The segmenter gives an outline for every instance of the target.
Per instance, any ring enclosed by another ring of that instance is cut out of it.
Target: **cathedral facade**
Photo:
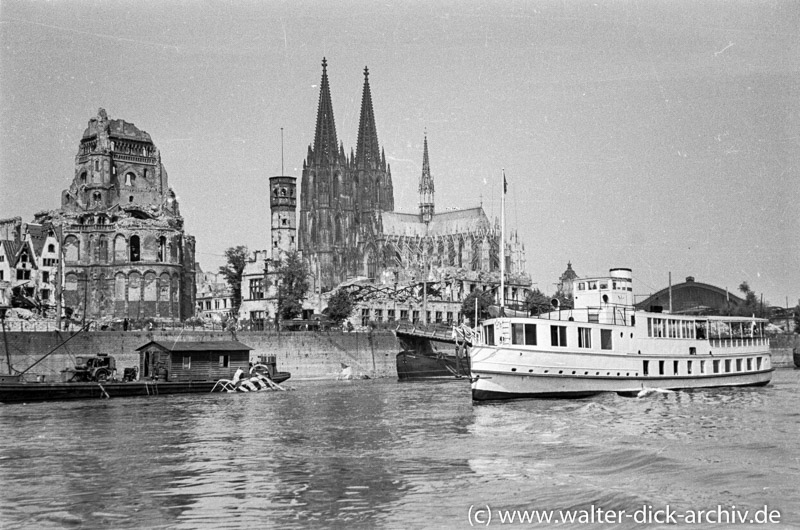
[[[194,238],[185,233],[175,194],[168,184],[168,178],[158,150],[147,133],[122,120],[108,118],[105,110],[100,109],[97,116],[90,120],[81,140],[76,157],[74,178],[69,189],[62,191],[61,209],[36,214],[36,222],[52,228],[58,236],[60,251],[59,289],[65,314],[84,320],[130,319],[180,320],[193,316],[195,307]]]
[[[501,231],[498,223],[490,221],[482,207],[437,213],[434,199],[435,189],[426,136],[422,156],[422,171],[418,182],[419,202],[417,212],[405,213],[395,211],[392,173],[378,139],[368,71],[365,67],[358,133],[355,153],[351,148],[349,156],[337,138],[326,60],[323,61],[314,144],[309,146],[301,177],[298,247],[321,285],[320,291],[325,292],[348,280],[364,277],[385,283],[414,281],[437,276],[437,271],[449,270],[448,275],[493,273],[499,285]],[[531,285],[525,270],[525,251],[516,234],[505,242],[506,272],[517,285]]]

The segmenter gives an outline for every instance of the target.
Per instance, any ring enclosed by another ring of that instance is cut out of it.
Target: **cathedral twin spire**
[[[332,163],[340,154],[342,148],[338,145],[330,88],[327,72],[327,59],[323,58],[322,65],[323,69],[321,81],[314,144],[314,162],[318,164],[323,163]],[[364,83],[359,127],[355,159],[356,168],[367,169],[376,169],[385,167],[385,156],[380,147],[378,139],[370,87],[368,68],[364,67]]]
[[[381,166],[383,161],[378,141],[370,87],[369,82],[369,72],[367,67],[364,68],[364,80],[358,137],[356,151],[356,167],[361,168],[368,168],[375,169]]]
[[[329,163],[333,161],[339,152],[329,85],[327,73],[327,60],[323,58],[322,65],[323,69],[318,107],[317,119],[314,144],[314,160],[317,164],[325,162]]]
[[[355,169],[368,170],[386,170],[385,154],[380,147],[378,139],[369,80],[369,69],[365,67],[361,107],[357,142],[355,155],[351,148],[350,160]],[[322,65],[323,69],[321,82],[313,154],[313,161],[309,158],[309,163],[320,165],[333,164],[337,159],[344,157],[343,146],[338,145],[327,70],[327,59],[323,58]],[[426,132],[424,142],[423,165],[419,183],[420,213],[423,221],[429,223],[434,213],[434,183],[430,168]],[[391,189],[391,174],[387,172],[387,184]],[[393,199],[388,209],[393,209]]]

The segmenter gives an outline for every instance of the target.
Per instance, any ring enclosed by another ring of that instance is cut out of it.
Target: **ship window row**
[[[608,281],[586,281],[577,283],[577,291],[583,291],[600,290],[609,290],[609,285]],[[631,282],[623,280],[616,280],[611,282],[611,290],[628,291],[632,291],[632,286]]]
[[[765,322],[718,321],[713,320],[709,322],[709,338],[713,339],[744,338],[759,338],[765,336],[764,327]]]
[[[671,338],[704,340],[708,338],[713,340],[722,339],[759,339],[765,337],[764,322],[719,321],[715,320],[708,321],[702,320],[685,320],[665,318],[654,318],[650,317],[647,321],[648,338]]]
[[[511,323],[511,343],[515,345],[538,345],[537,324],[519,323]],[[561,347],[567,347],[569,343],[567,326],[557,325],[549,325],[550,339],[550,346]],[[577,327],[577,344],[579,348],[591,349],[593,344],[593,332],[592,328]],[[608,329],[600,329],[600,349],[605,350],[613,350],[612,331]],[[484,326],[486,343],[490,345],[496,345],[495,338],[494,325]]]
[[[716,359],[710,361],[702,360],[688,360],[684,362],[685,369],[684,373],[680,371],[681,361],[675,360],[671,364],[666,361],[654,361],[657,372],[654,374],[660,376],[671,375],[675,376],[680,375],[694,375],[696,369],[698,374],[703,375],[708,374],[731,373],[756,370],[760,371],[764,365],[762,356],[758,357],[752,357],[720,360]],[[642,372],[644,376],[649,376],[651,364],[649,360],[643,360]],[[671,373],[667,373],[668,366],[672,370]]]
[[[706,330],[706,321],[684,320],[661,318],[647,318],[648,337],[661,338],[706,339]]]

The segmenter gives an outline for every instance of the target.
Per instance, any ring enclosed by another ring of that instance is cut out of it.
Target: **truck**
[[[62,372],[62,380],[73,382],[103,382],[107,381],[112,377],[116,370],[116,361],[114,357],[106,353],[99,353],[95,356],[76,356],[75,368],[67,369]]]

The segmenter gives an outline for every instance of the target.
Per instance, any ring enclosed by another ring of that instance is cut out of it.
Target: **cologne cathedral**
[[[462,271],[461,275],[474,276],[479,273],[499,273],[500,226],[490,221],[482,207],[436,213],[434,199],[434,180],[430,165],[427,136],[422,155],[422,170],[418,183],[419,201],[417,213],[395,212],[392,172],[378,139],[368,69],[364,69],[364,80],[356,149],[347,154],[343,144],[338,142],[326,62],[323,58],[314,144],[309,146],[302,172],[298,248],[321,283],[321,291],[325,292],[348,280],[366,277],[383,283],[417,281],[437,270]],[[531,284],[525,272],[524,247],[515,232],[505,244],[506,272],[511,277],[519,277],[522,284]]]

